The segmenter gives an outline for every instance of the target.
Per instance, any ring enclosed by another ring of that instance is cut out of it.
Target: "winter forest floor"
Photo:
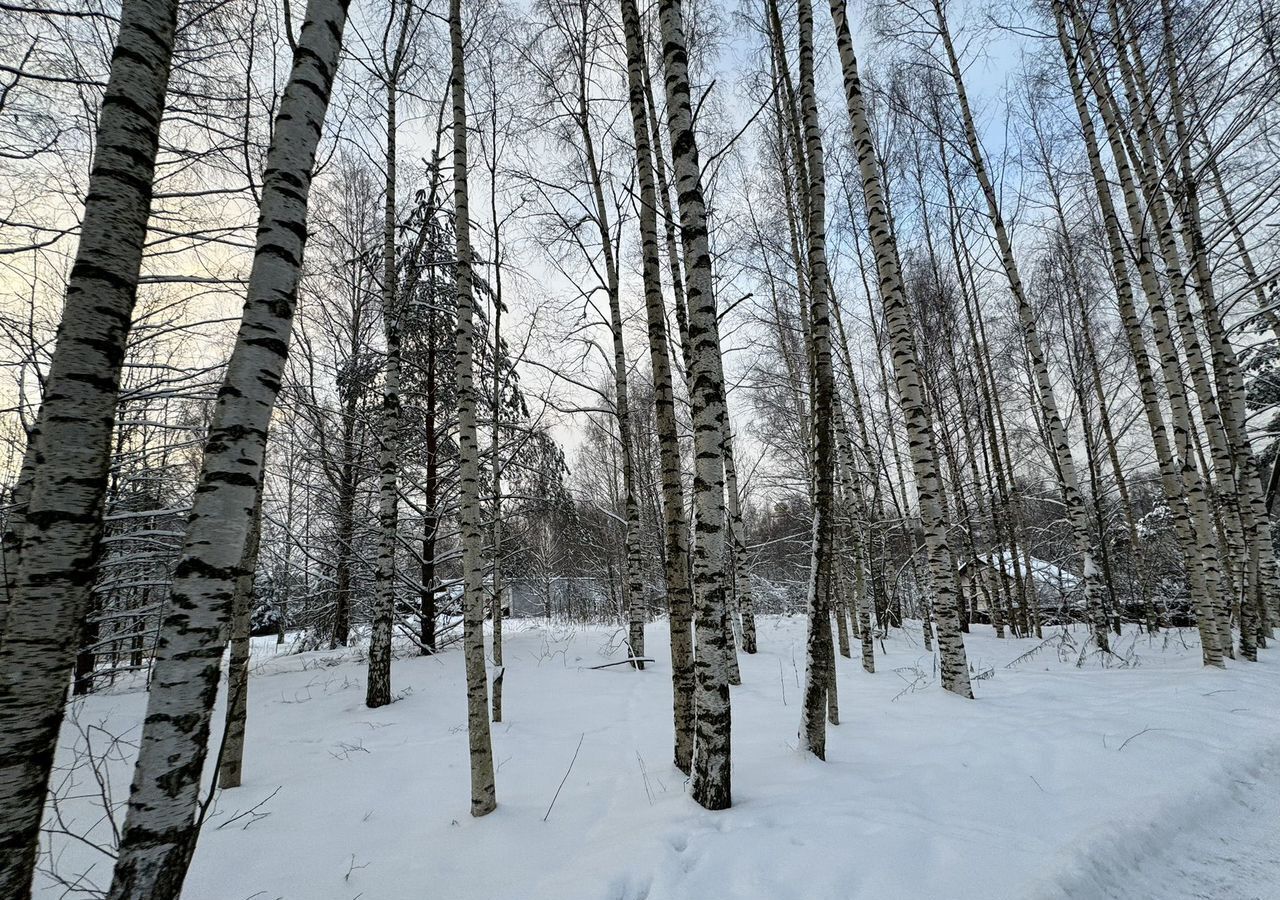
[[[508,622],[503,722],[493,732],[500,808],[485,819],[470,818],[461,652],[398,659],[392,672],[399,700],[377,711],[364,708],[364,661],[351,654],[277,655],[273,639],[255,642],[244,786],[218,795],[202,834],[183,900],[460,900],[664,900],[877,898],[1117,898],[1123,900],[1280,898],[1274,867],[1280,849],[1280,649],[1264,651],[1261,663],[1204,671],[1193,629],[1151,639],[1128,631],[1116,647],[1129,664],[1105,669],[1059,640],[998,640],[982,625],[966,638],[978,701],[971,703],[943,693],[915,627],[892,633],[871,676],[855,660],[839,659],[840,726],[829,728],[827,763],[795,750],[803,664],[803,618],[763,618],[757,655],[741,657],[743,684],[733,689],[734,808],[709,814],[687,798],[681,774],[670,764],[671,692],[665,622],[648,627],[648,670],[587,668],[623,657],[616,630]],[[64,728],[59,811],[67,831],[101,841],[110,835],[92,769],[72,764],[87,735],[97,753],[109,748],[109,734],[135,740],[146,699],[141,691],[116,691],[76,703],[75,722]],[[86,872],[85,887],[109,881],[109,861],[76,838],[55,839],[56,870],[66,880]],[[132,753],[120,743],[100,765],[116,802],[126,797]],[[79,896],[41,876],[40,898]]]

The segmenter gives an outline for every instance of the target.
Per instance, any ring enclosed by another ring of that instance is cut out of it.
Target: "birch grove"
[[[0,895],[174,899],[204,890],[231,824],[257,827],[273,810],[277,743],[322,746],[333,762],[382,761],[412,743],[421,762],[368,804],[367,821],[413,833],[402,803],[468,829],[465,848],[437,840],[423,854],[511,854],[505,841],[538,804],[549,858],[561,831],[589,844],[620,822],[673,815],[667,795],[686,794],[720,823],[751,821],[786,766],[759,764],[764,745],[808,760],[805,777],[836,784],[852,752],[861,778],[875,752],[971,755],[935,737],[890,743],[920,693],[952,731],[1004,711],[1019,667],[1091,679],[1079,715],[1133,709],[1118,679],[1185,650],[1190,664],[1161,677],[1202,699],[1262,685],[1280,617],[1280,572],[1271,520],[1280,483],[1280,44],[1273,7],[1234,0],[1051,0],[989,10],[958,0],[746,2],[320,0],[223,4],[97,0],[84,4],[0,4],[0,526]],[[352,689],[364,697],[314,727],[309,702]],[[1097,726],[1108,753],[1168,729],[1134,719],[1133,737]],[[371,861],[351,849],[341,890],[359,894]],[[668,883],[622,877],[610,889],[639,897]],[[662,845],[679,856],[697,837],[671,831]],[[958,787],[912,777],[942,803]],[[310,679],[291,696],[271,685],[304,674]],[[724,895],[766,896],[746,881]],[[850,802],[878,803],[870,782]],[[404,721],[434,737],[404,739]]]

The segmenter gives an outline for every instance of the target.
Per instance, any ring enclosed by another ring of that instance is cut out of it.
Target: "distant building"
[[[507,614],[513,617],[543,618],[560,617],[582,620],[590,620],[617,614],[618,599],[614,597],[607,579],[585,576],[565,576],[556,575],[543,577],[520,577],[504,578],[503,584],[507,597],[506,604]]]
[[[1054,564],[1032,557],[1030,561],[1031,584],[1034,589],[1034,601],[1038,607],[1043,621],[1063,621],[1079,617],[1083,604],[1083,585],[1081,577]],[[1011,552],[1004,550],[978,554],[976,560],[966,560],[959,568],[962,584],[976,614],[981,619],[989,619],[988,595],[999,589],[1017,598],[1017,586]],[[1024,582],[1028,578],[1027,557],[1021,555],[1018,560]]]

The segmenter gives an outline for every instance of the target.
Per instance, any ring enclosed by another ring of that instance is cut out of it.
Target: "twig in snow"
[[[217,831],[247,816],[251,817],[249,821],[242,827],[246,829],[260,819],[266,817],[271,813],[258,813],[257,810],[276,796],[283,787],[279,785],[273,792],[258,803],[246,810],[238,813],[217,826]]]
[[[1125,739],[1117,749],[1117,752],[1122,751],[1127,744],[1135,738],[1151,731],[1162,730],[1164,729],[1154,729],[1150,727],[1147,727]]]
[[[1074,665],[1078,668],[1082,668],[1089,649],[1089,644],[1086,642],[1081,645],[1079,654]]]
[[[337,743],[338,752],[331,750],[328,751],[331,756],[336,759],[346,760],[350,759],[351,755],[356,752],[371,753],[364,745],[361,739],[354,744],[343,741]]]
[[[546,813],[542,821],[546,822],[563,786],[564,786],[576,760],[585,736],[583,731],[567,770],[554,795]]]
[[[349,881],[351,875],[355,870],[366,868],[371,864],[367,863],[358,865],[355,864],[356,857],[354,853],[352,853],[349,867],[344,877],[344,881]]]
[[[922,670],[917,666],[909,666],[894,669],[895,674],[907,682],[906,686],[897,694],[892,698],[891,702],[895,701],[904,695],[915,691],[921,688],[923,684],[927,683],[928,678]],[[905,674],[913,674],[914,678],[908,679]]]
[[[653,794],[650,788],[647,770],[642,757],[637,750],[636,754],[642,776],[643,783],[648,801],[651,807],[654,802]]]
[[[1005,665],[1005,668],[1012,668],[1038,654],[1041,650],[1054,643],[1061,645],[1065,636],[1063,633],[1046,638],[1034,647],[1021,654]]]

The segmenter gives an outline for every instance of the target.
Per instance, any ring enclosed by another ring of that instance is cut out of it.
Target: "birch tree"
[[[257,570],[261,536],[262,503],[265,478],[260,478],[254,504],[253,521],[246,539],[245,549],[231,604],[230,652],[228,662],[227,699],[224,729],[218,754],[217,786],[223,789],[238,787],[242,781],[248,701],[254,583]]]
[[[844,0],[830,0],[841,65],[846,106],[858,162],[879,283],[879,294],[889,329],[895,379],[907,428],[921,521],[925,534],[935,604],[943,688],[972,700],[968,666],[956,608],[956,587],[953,579],[951,555],[939,494],[941,487],[930,415],[923,396],[914,337],[906,307],[895,239],[891,230],[879,166],[872,138]]]
[[[673,762],[680,771],[691,774],[694,732],[692,636],[692,599],[689,571],[689,529],[686,515],[665,306],[663,298],[658,230],[658,199],[645,90],[647,66],[641,20],[634,0],[621,0],[621,16],[626,44],[628,100],[631,114],[639,195],[639,223],[641,238],[642,272],[660,456],[665,552],[665,571],[671,647],[674,731]]]
[[[263,475],[267,430],[286,359],[305,242],[307,202],[317,147],[337,67],[346,15],[346,0],[309,0],[288,85],[281,99],[263,181],[257,244],[242,321],[205,447],[204,461],[183,551],[171,591],[171,607],[163,622],[130,798],[109,896],[112,900],[140,897],[169,900],[180,895],[199,832],[199,791],[232,599],[253,517],[258,484]]]
[[[89,610],[94,548],[101,530],[101,513],[121,369],[136,297],[176,26],[176,1],[123,3],[115,50],[97,127],[96,146],[76,256],[67,287],[61,323],[37,425],[29,436],[30,480],[20,485],[16,504],[21,518],[14,528],[19,564],[0,630],[0,895],[17,898],[29,897],[42,811],[81,624]]]
[[[706,212],[697,139],[694,131],[683,13],[679,0],[660,0],[659,11],[671,151],[679,206],[691,357],[688,378],[694,430],[693,439],[695,461],[693,491],[697,538],[692,556],[695,650],[695,739],[691,788],[694,799],[706,809],[717,810],[731,806],[731,713],[725,645],[725,486],[722,446],[726,415]]]
[[[471,815],[478,817],[492,812],[497,806],[489,717],[488,689],[485,668],[484,627],[483,545],[475,387],[473,370],[474,296],[469,212],[466,78],[461,0],[450,0],[449,15],[453,141],[453,184],[456,250],[455,269],[457,308],[455,367],[458,415],[459,483],[459,515],[463,555],[463,648],[467,690],[471,799]]]
[[[376,708],[391,703],[391,647],[396,595],[396,558],[399,541],[399,489],[398,478],[401,419],[401,339],[404,304],[398,290],[396,182],[397,164],[397,116],[401,78],[410,62],[411,43],[422,17],[413,0],[392,0],[383,37],[382,55],[385,66],[377,74],[385,90],[385,136],[384,159],[385,174],[381,293],[385,348],[382,430],[379,448],[379,512],[380,534],[376,574],[377,596],[369,652],[366,706]],[[394,33],[394,49],[387,44]]]
[[[808,181],[803,187],[807,195],[807,217],[810,351],[814,387],[812,407],[815,485],[811,559],[808,594],[808,622],[804,700],[799,737],[801,748],[825,760],[825,720],[835,679],[835,665],[830,624],[830,599],[832,595],[834,516],[835,453],[833,423],[834,383],[830,337],[829,288],[825,240],[825,169],[815,87],[812,7],[809,0],[798,0],[800,96],[807,158]]]

